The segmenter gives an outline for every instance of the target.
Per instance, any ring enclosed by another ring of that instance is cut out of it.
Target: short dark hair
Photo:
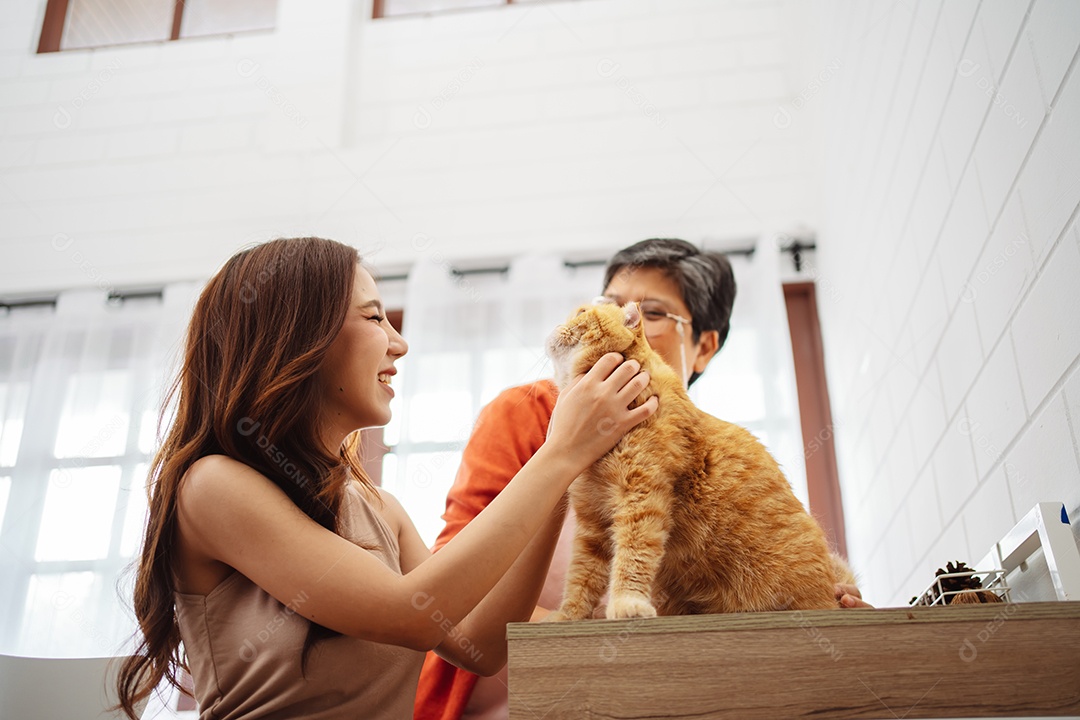
[[[702,331],[718,331],[718,349],[723,347],[730,330],[730,318],[736,294],[736,284],[730,263],[722,253],[704,251],[684,240],[655,238],[641,241],[619,251],[609,261],[605,270],[604,289],[608,287],[616,274],[627,268],[652,267],[661,270],[678,285],[684,302],[691,313],[693,341],[697,342]],[[700,374],[694,372],[688,382],[693,383]]]

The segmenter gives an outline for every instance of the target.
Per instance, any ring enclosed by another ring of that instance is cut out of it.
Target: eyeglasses
[[[684,326],[692,325],[692,321],[679,315],[669,312],[666,306],[656,300],[643,300],[638,304],[644,323],[645,335],[652,337],[659,337],[668,333],[677,325],[681,336]],[[603,296],[594,299],[593,304],[615,304],[616,300]]]
[[[646,300],[639,303],[639,308],[644,320],[645,331],[647,336],[657,337],[668,334],[677,325],[679,332],[682,336],[684,326],[691,326],[691,320],[667,311],[666,307],[655,301]]]

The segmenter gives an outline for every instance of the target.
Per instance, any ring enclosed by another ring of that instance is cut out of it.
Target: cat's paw
[[[606,618],[611,619],[641,618],[654,617],[658,614],[648,598],[638,594],[617,595],[611,599],[606,609]]]

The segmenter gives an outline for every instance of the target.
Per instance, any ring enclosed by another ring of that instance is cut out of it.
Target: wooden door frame
[[[833,439],[835,428],[832,417],[826,378],[823,346],[816,297],[816,285],[812,282],[792,282],[783,285],[793,351],[810,509],[825,531],[834,549],[842,556],[847,557],[845,525],[834,443]]]

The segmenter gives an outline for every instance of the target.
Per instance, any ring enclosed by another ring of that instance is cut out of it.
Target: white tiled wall
[[[870,599],[883,604],[903,603],[933,580],[933,570],[954,559],[975,563],[1035,502],[1061,500],[1080,519],[1080,374],[1077,370],[1080,353],[1080,238],[1076,222],[1080,188],[1080,3],[1063,0],[963,0],[945,3],[924,1],[907,3],[834,2],[821,16],[822,46],[812,58],[819,64],[836,52],[849,71],[825,87],[823,146],[826,208],[818,255],[820,275],[840,288],[840,303],[822,295],[823,330],[834,409],[851,552]]]
[[[45,0],[0,0],[0,122],[4,134],[0,147],[0,289],[6,293],[104,284],[117,286],[207,276],[239,246],[281,234],[320,234],[354,243],[383,267],[407,267],[424,251],[454,260],[507,257],[536,247],[598,257],[653,234],[716,241],[819,220],[807,151],[807,115],[789,106],[803,81],[791,62],[790,23],[780,0],[583,0],[371,21],[368,2],[280,0],[277,28],[271,32],[35,56]],[[784,121],[773,121],[783,105],[790,111]]]

